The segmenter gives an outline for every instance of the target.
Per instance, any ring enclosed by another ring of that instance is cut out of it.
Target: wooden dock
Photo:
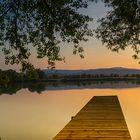
[[[82,108],[76,116],[72,117],[71,121],[59,132],[53,140],[131,140],[131,138],[126,124],[125,119],[123,115],[122,110],[120,106],[119,100],[118,100],[117,96],[95,96]]]

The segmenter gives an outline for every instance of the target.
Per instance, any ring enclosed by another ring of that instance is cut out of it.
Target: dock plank
[[[53,140],[131,140],[131,137],[129,132],[127,126],[121,107],[117,96],[95,96],[78,112],[76,116],[72,117],[72,119],[56,136]]]

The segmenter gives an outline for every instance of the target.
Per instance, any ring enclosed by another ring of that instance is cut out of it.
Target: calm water
[[[79,83],[57,84],[32,84],[11,86],[6,88],[0,86],[0,137],[4,140],[50,140],[70,121],[71,117],[75,115],[93,96],[112,95],[118,95],[121,104],[126,120],[127,124],[133,140],[140,140],[140,85],[136,83],[110,82],[112,83],[97,82],[99,83]]]

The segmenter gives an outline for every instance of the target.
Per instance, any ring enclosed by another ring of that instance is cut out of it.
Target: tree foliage
[[[96,29],[97,37],[101,39],[104,44],[106,44],[107,47],[113,51],[117,51],[126,49],[126,47],[132,47],[135,53],[133,57],[138,59],[138,55],[140,51],[140,0],[109,0],[105,2],[108,5],[106,6],[111,6],[111,11],[109,11],[107,15],[103,18],[99,20],[100,26]]]
[[[88,27],[88,23],[93,19],[88,16],[78,13],[78,8],[87,8],[88,4],[88,0],[0,0],[0,45],[5,55],[5,64],[21,64],[23,72],[26,68],[30,70],[33,66],[28,59],[30,57],[32,49],[31,46],[35,47],[37,51],[37,57],[40,58],[48,57],[48,65],[53,67],[56,60],[60,61],[65,58],[60,54],[60,42],[65,42],[72,43],[74,47],[74,53],[79,52],[80,56],[83,57],[82,54],[83,50],[79,45],[79,41],[87,41],[87,37],[93,35],[91,30]]]
[[[83,49],[79,46],[80,41],[87,41],[88,36],[93,36],[93,33],[91,29],[89,29],[88,24],[93,19],[88,16],[78,12],[79,8],[87,8],[89,1],[97,2],[100,0],[0,0],[0,45],[5,55],[5,64],[22,64],[22,70],[30,69],[34,66],[29,62],[29,58],[32,52],[31,46],[35,47],[37,51],[37,57],[42,58],[47,57],[49,66],[54,67],[55,61],[61,61],[65,58],[60,54],[61,42],[65,42],[73,44],[73,53],[75,54],[79,53],[80,56],[83,57],[82,53]],[[135,53],[133,57],[137,58],[140,51],[140,0],[102,0],[106,6],[110,6],[111,10],[107,13],[106,17],[99,20],[100,24],[96,31],[97,35],[107,47],[113,51],[123,50],[128,46],[133,48]]]

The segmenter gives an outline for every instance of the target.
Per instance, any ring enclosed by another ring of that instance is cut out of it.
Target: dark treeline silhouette
[[[86,81],[91,80],[129,80],[138,79],[140,78],[140,74],[133,74],[129,75],[129,74],[124,75],[114,74],[112,73],[108,75],[102,74],[88,74],[84,73],[86,74],[69,75],[64,75],[58,74],[48,75],[47,78],[51,80],[51,79],[55,80],[59,79],[57,80],[66,81],[71,81],[75,80],[73,81],[78,80],[76,81],[83,80],[88,80]]]
[[[15,83],[19,82],[17,83],[21,82],[34,81],[40,80],[46,78],[44,72],[40,71],[42,70],[36,69],[32,70],[28,70],[24,73],[21,72],[19,73],[15,71],[10,69],[11,70],[4,70],[6,71],[0,70],[0,85],[6,85],[10,83]]]
[[[140,76],[140,74],[134,74],[128,75],[128,74],[121,76],[117,74],[113,74],[113,73],[109,75],[101,74],[86,74],[69,75],[65,75],[57,74],[49,75],[45,74],[42,70],[38,69],[31,70],[27,70],[27,71],[23,73],[24,72],[17,72],[13,70],[9,69],[11,70],[4,70],[6,71],[0,70],[0,86],[6,86],[7,84],[14,83],[34,82],[54,82],[73,81],[90,81],[95,80],[114,80],[139,80]]]

